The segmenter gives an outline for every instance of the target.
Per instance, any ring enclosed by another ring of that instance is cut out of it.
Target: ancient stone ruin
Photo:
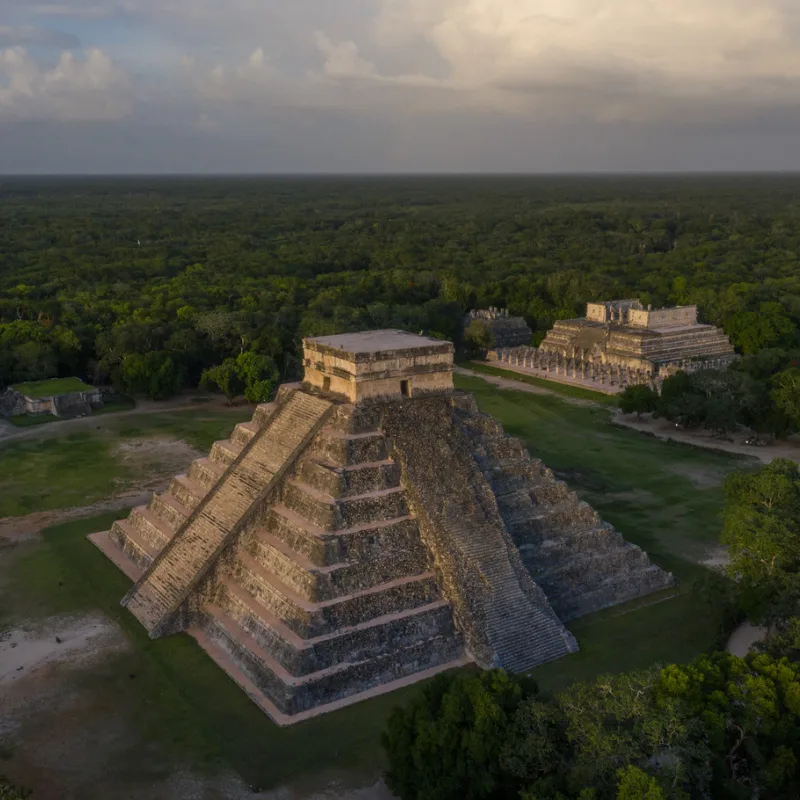
[[[86,390],[56,394],[45,396],[31,396],[10,387],[4,392],[0,393],[0,416],[13,416],[29,414],[36,415],[48,414],[58,417],[72,417],[87,414],[103,406],[103,397],[100,389],[86,386]],[[78,379],[74,379],[76,383],[80,383]]]
[[[491,333],[494,341],[494,348],[511,348],[531,344],[532,331],[522,317],[511,317],[507,309],[501,309],[490,307],[489,309],[475,310],[469,312],[464,320],[465,329],[475,320],[482,322]]]
[[[399,687],[470,661],[520,672],[576,651],[577,644],[562,622],[669,586],[673,579],[607,524],[491,418],[479,412],[471,395],[452,389],[453,344],[397,331],[387,330],[304,340],[305,381],[281,387],[274,403],[257,406],[254,416],[172,482],[168,491],[90,539],[135,581],[123,602],[154,638],[185,631],[280,725]]]
[[[644,308],[639,301],[630,299],[587,304],[586,318],[557,321],[539,347],[496,348],[489,355],[489,360],[497,360],[523,371],[538,373],[557,381],[592,385],[602,391],[619,392],[629,385],[646,384],[658,390],[665,378],[681,370],[691,372],[703,369],[726,369],[735,358],[733,347],[724,332],[715,326],[698,323],[697,306],[658,309]]]

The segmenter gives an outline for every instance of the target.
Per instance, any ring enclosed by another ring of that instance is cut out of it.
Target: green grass
[[[12,416],[8,419],[12,424],[18,427],[31,427],[49,423],[59,421],[59,418],[51,414],[25,414]]]
[[[70,393],[88,391],[92,389],[93,387],[76,378],[62,378],[40,381],[23,383],[12,386],[11,388],[25,396],[33,398],[44,398],[56,395]]]
[[[146,476],[137,475],[115,455],[121,442],[149,437],[160,437],[181,439],[202,452],[207,452],[214,440],[227,438],[237,422],[249,420],[252,413],[249,407],[230,411],[197,410],[156,414],[145,414],[98,420],[96,428],[89,424],[45,438],[13,440],[5,443],[0,451],[0,517],[19,516],[34,512],[88,505],[107,498],[124,486]]]
[[[617,396],[595,391],[577,386],[570,385],[488,365],[482,362],[471,361],[464,366],[475,372],[515,380],[545,389],[557,395],[591,401],[605,405],[614,406],[618,404]]]
[[[349,708],[283,729],[275,726],[209,658],[189,636],[179,635],[151,641],[138,621],[118,604],[131,582],[85,539],[86,533],[107,529],[122,511],[51,528],[42,533],[45,543],[16,560],[6,595],[0,599],[0,609],[6,609],[5,625],[22,616],[101,611],[120,625],[134,650],[78,673],[97,698],[96,708],[113,708],[115,714],[131,717],[139,732],[137,750],[121,754],[119,781],[168,772],[185,766],[203,773],[235,769],[250,785],[268,789],[321,773],[348,773],[353,776],[374,776],[384,765],[379,739],[390,709],[412,697],[418,686],[354,705]]]
[[[110,413],[114,413],[131,410],[136,407],[136,401],[132,398],[120,398],[109,402],[105,402],[103,406],[91,412],[93,416],[98,416]]]

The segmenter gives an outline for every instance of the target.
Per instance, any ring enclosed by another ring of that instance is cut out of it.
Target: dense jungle
[[[205,381],[233,392],[237,381],[257,394],[299,373],[298,349],[301,336],[393,326],[463,342],[463,313],[473,307],[500,306],[525,317],[539,340],[556,319],[580,315],[585,301],[633,296],[655,305],[697,303],[703,320],[724,327],[740,353],[753,359],[766,350],[769,364],[753,368],[769,376],[791,366],[800,336],[800,176],[604,177],[205,178],[12,178],[0,180],[0,387],[22,381],[71,376],[160,399]]]

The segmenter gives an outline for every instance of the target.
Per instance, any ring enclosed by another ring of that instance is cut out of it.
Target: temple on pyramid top
[[[374,331],[308,338],[303,341],[303,360],[305,371],[304,384],[342,397],[353,403],[380,398],[384,399],[415,396],[453,390],[453,343],[397,330],[388,329]]]
[[[470,663],[521,674],[579,648],[565,621],[665,588],[673,579],[600,517],[495,420],[480,412],[471,394],[453,388],[453,344],[392,329],[305,339],[303,382],[281,385],[273,402],[256,406],[251,422],[241,423],[152,499],[106,530],[88,537],[134,582],[121,602],[154,639],[186,632],[278,724],[287,725]]]

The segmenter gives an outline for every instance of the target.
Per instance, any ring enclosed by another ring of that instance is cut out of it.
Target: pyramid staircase
[[[474,457],[493,489],[501,515],[533,580],[543,589],[558,616],[565,621],[666,588],[674,584],[674,577],[652,564],[644,551],[627,541],[586,503],[582,501],[539,460],[532,458],[519,440],[505,434],[501,425],[490,417],[479,412],[473,401],[459,416],[459,424],[472,441]]]
[[[421,524],[422,536],[434,556],[470,651],[481,666],[498,666],[513,672],[523,672],[577,650],[577,643],[555,614],[542,590],[530,578],[502,519],[491,487],[474,459],[471,441],[453,422],[453,397],[431,397],[386,407],[381,425],[391,434],[394,452],[403,469],[403,480]]]
[[[461,637],[455,628],[450,604],[442,596],[414,517],[410,514],[396,464],[389,457],[385,437],[376,430],[365,430],[351,406],[336,405],[312,394],[284,388],[275,407],[259,406],[252,422],[238,426],[230,441],[216,443],[208,460],[200,459],[146,508],[138,508],[102,540],[92,537],[99,546],[119,548],[144,571],[123,601],[155,637],[187,629],[225,670],[279,723],[292,722],[468,662]],[[141,530],[155,517],[159,534]],[[181,516],[168,516],[179,503]]]

